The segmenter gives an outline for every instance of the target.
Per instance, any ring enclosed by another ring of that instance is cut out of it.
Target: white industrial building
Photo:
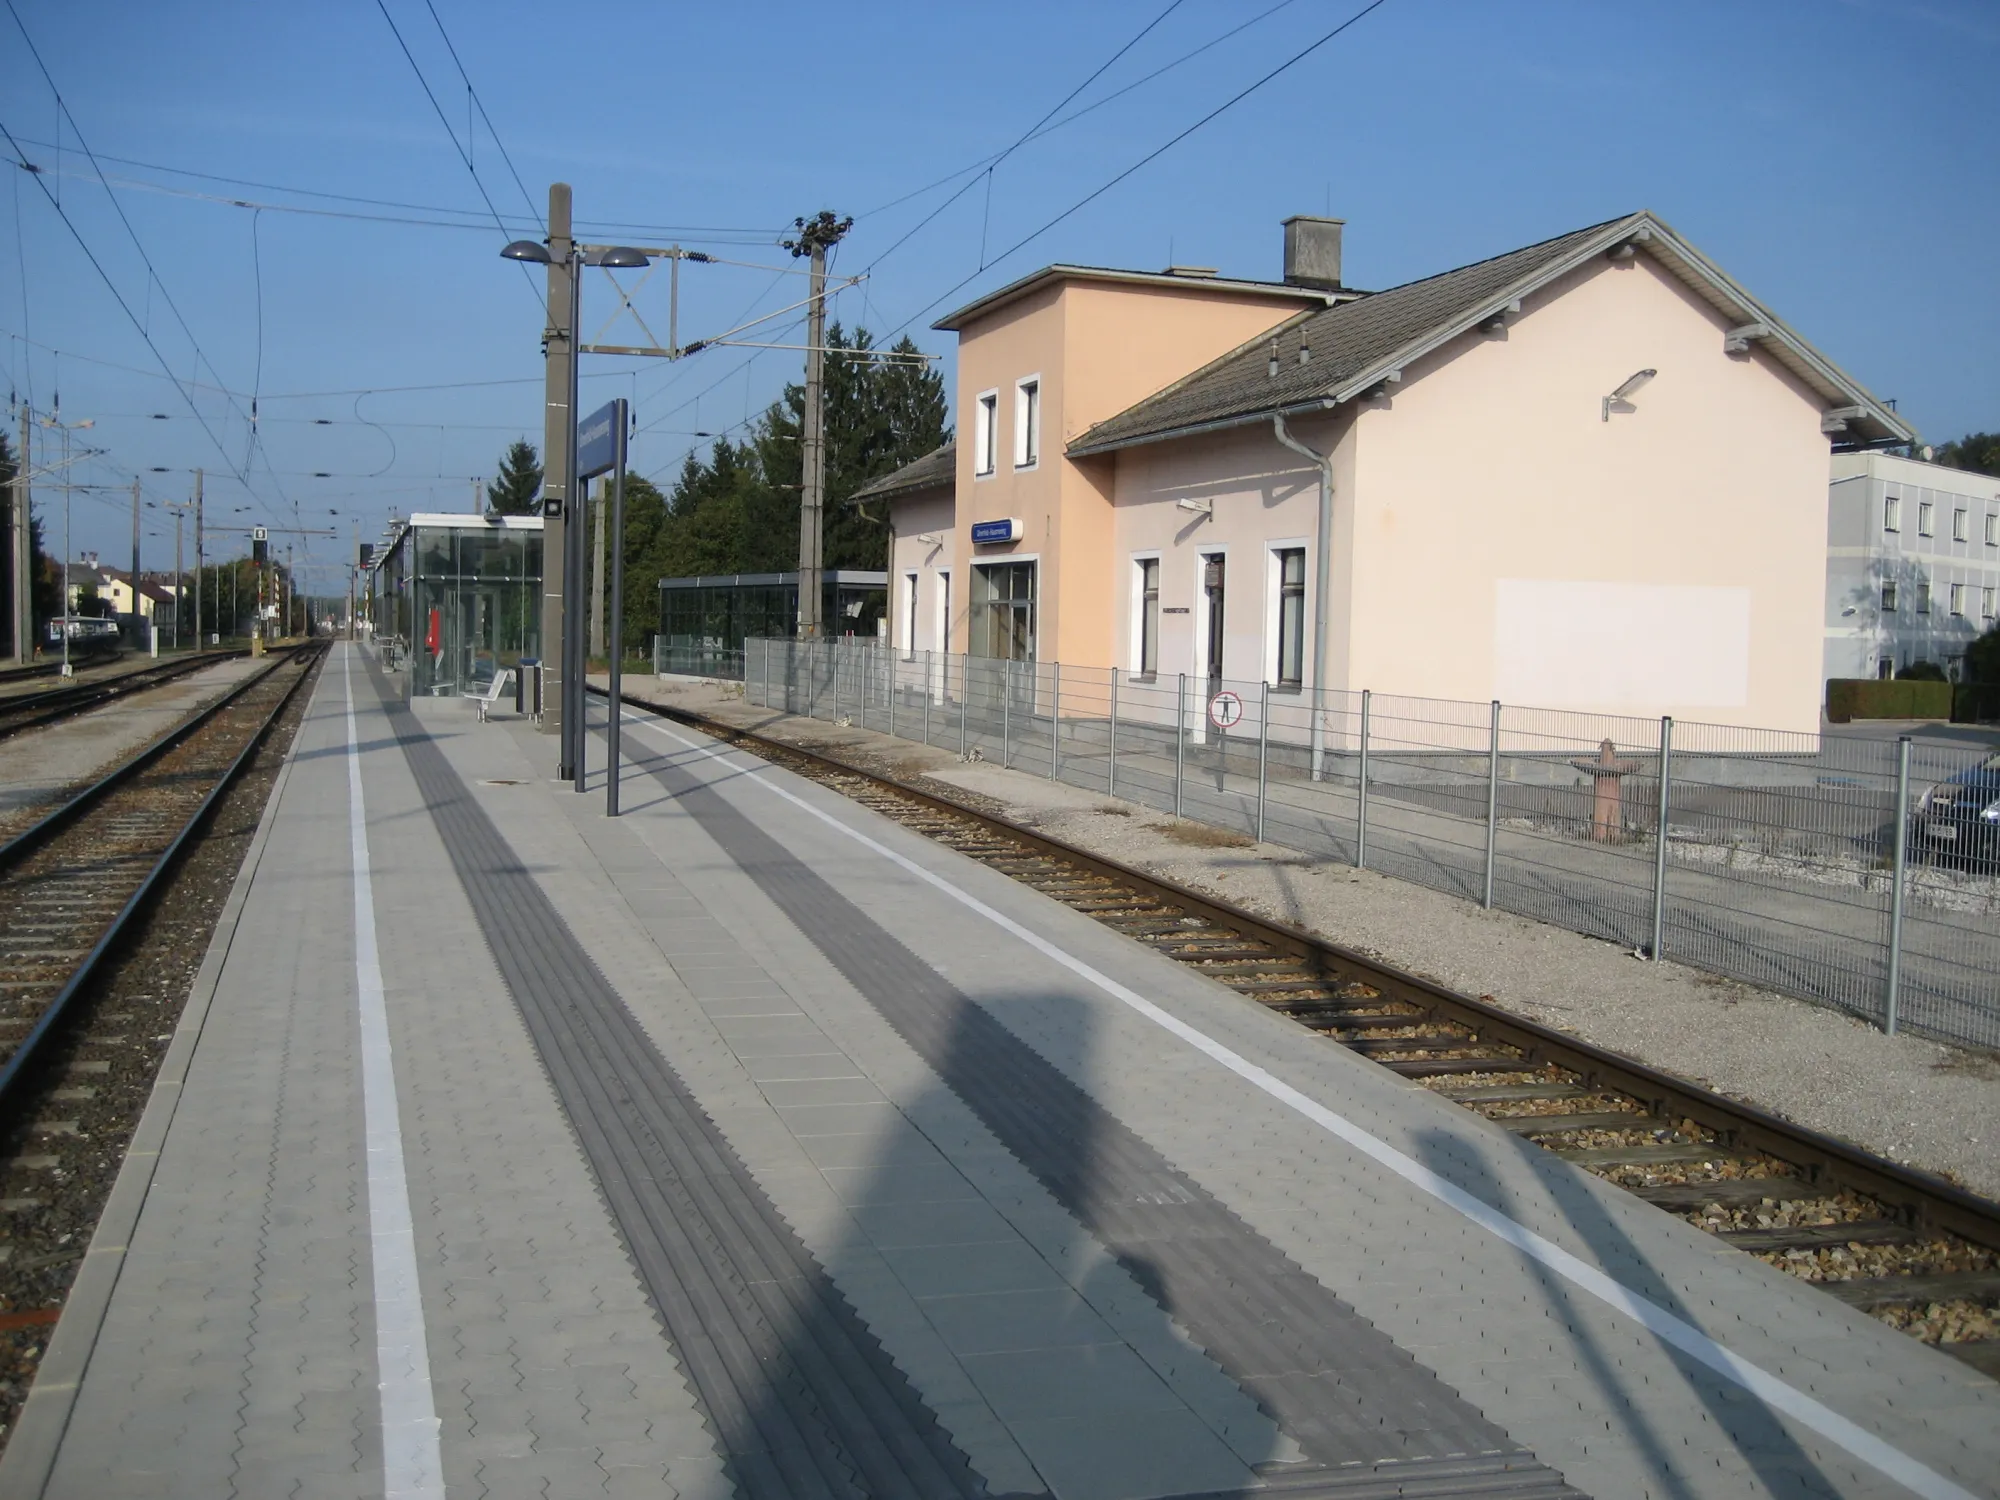
[[[1833,455],[1828,509],[1825,678],[1886,677],[1921,660],[1936,663],[1957,679],[1967,644],[1994,624],[2000,585],[2000,479],[1873,451]]]

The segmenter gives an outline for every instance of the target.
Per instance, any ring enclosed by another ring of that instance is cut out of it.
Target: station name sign
[[[1010,519],[975,521],[971,528],[971,540],[974,545],[989,545],[1019,541],[1022,535],[1022,525],[1019,519]]]

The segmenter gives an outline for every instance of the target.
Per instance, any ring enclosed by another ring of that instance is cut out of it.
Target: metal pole
[[[1108,731],[1107,795],[1115,796],[1116,739],[1118,719],[1118,704],[1119,670],[1113,666],[1110,673],[1110,707]]]
[[[565,509],[576,521],[565,550],[564,615],[565,685],[569,700],[568,715],[574,723],[571,739],[574,762],[574,790],[580,794],[587,790],[587,643],[585,617],[587,574],[587,498],[578,471],[577,437],[580,360],[575,345],[580,328],[581,253],[573,250],[570,280],[569,326],[573,340],[567,365],[567,425],[564,460]]]
[[[929,725],[934,677],[934,652],[928,648],[925,653],[925,669],[923,681],[922,743],[928,746],[930,742],[930,730]]]
[[[130,585],[134,642],[141,627],[142,614],[140,606],[141,546],[141,482],[135,478],[132,485],[132,533]]]
[[[20,437],[13,487],[12,544],[12,587],[13,601],[12,642],[15,663],[26,666],[34,655],[31,535],[30,445],[32,424],[30,409],[24,401],[20,411]]]
[[[1178,678],[1175,732],[1175,747],[1174,814],[1181,817],[1183,804],[1186,677],[1186,673],[1181,673]]]
[[[1673,722],[1670,716],[1663,716],[1660,729],[1659,776],[1656,821],[1656,850],[1651,949],[1649,956],[1652,961],[1660,961],[1664,951],[1664,923],[1671,774],[1671,746]]]
[[[832,720],[837,723],[840,717],[840,679],[838,654],[839,648],[837,642],[829,641],[825,643],[825,653],[829,657],[830,675],[832,687]]]
[[[1258,782],[1256,824],[1256,836],[1259,842],[1263,842],[1265,833],[1268,757],[1269,700],[1270,684],[1266,681],[1261,685],[1260,718],[1260,736],[1258,760]]]
[[[1497,805],[1499,778],[1499,759],[1501,703],[1493,699],[1490,712],[1490,738],[1487,804],[1487,829],[1482,906],[1489,910],[1493,907],[1495,861],[1497,837]]]
[[[959,755],[962,760],[968,752],[968,720],[970,685],[969,654],[961,657],[961,682],[959,728]],[[947,690],[948,685],[950,654],[946,655]]]
[[[825,246],[817,236],[809,236],[809,295],[801,438],[802,468],[799,565],[799,635],[809,639],[821,634],[823,605],[822,540],[824,473],[823,357],[825,309]]]
[[[196,649],[202,646],[203,610],[203,568],[204,546],[203,497],[204,471],[198,468],[195,472],[194,494],[195,514],[195,524],[194,528],[196,564],[195,577],[195,597]]]
[[[1359,749],[1356,868],[1366,868],[1368,816],[1369,767],[1372,690],[1363,689],[1361,697]]]
[[[1008,765],[1011,725],[1011,704],[1013,693],[1013,660],[1003,658],[1001,677],[1002,693],[1003,727],[1000,765],[1005,769]]]
[[[175,603],[172,645],[174,650],[178,651],[180,619],[185,592],[185,580],[183,558],[183,528],[184,514],[176,509],[175,520],[176,527],[175,540],[175,582],[174,593]]]
[[[1906,882],[1911,737],[1901,735],[1898,740],[1893,872],[1885,1002],[1885,1034],[1894,1035],[1898,1029],[1905,887]]]
[[[625,435],[629,426],[623,401],[619,401],[615,418],[620,433],[612,488],[609,533],[621,543],[610,548],[610,612],[608,654],[607,816],[619,817],[621,756],[623,611],[623,510],[625,479]],[[602,529],[604,517],[600,509],[599,522]]]
[[[888,718],[888,732],[891,737],[895,737],[897,733],[896,724],[897,650],[892,646],[883,649],[885,664],[885,682],[888,698],[887,714]]]
[[[1051,741],[1050,780],[1059,780],[1059,769],[1061,677],[1060,662],[1052,664]]]

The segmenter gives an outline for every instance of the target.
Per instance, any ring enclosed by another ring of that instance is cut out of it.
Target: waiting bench
[[[477,705],[480,723],[488,722],[489,712],[507,691],[514,675],[513,669],[501,669],[496,673],[485,692],[472,695],[472,701]]]

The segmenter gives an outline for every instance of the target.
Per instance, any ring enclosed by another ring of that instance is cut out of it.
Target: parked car
[[[1911,848],[1932,859],[1990,872],[2000,870],[2000,754],[1994,754],[1978,764],[1928,788],[1918,802],[1911,829]]]

